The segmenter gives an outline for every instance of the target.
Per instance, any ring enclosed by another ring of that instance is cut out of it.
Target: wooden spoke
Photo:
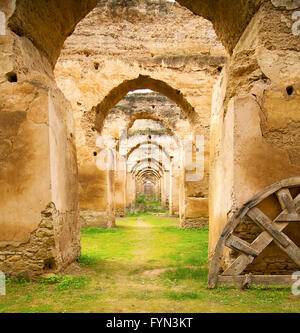
[[[289,190],[287,189],[281,189],[276,193],[282,208],[283,209],[285,209],[286,208],[288,213],[296,213],[296,206],[294,201],[293,200]]]
[[[228,237],[239,223],[240,219],[239,218],[235,218],[235,216],[231,216],[231,217],[225,227],[217,243],[210,265],[209,273],[208,278],[208,287],[211,288],[215,288],[217,285],[218,280],[218,276],[220,268],[225,242]]]
[[[217,283],[223,284],[234,283],[242,287],[248,287],[252,283],[268,285],[277,284],[289,285],[290,276],[266,275],[240,275],[251,262],[273,241],[283,251],[300,267],[300,250],[287,235],[282,232],[290,222],[300,222],[300,193],[294,200],[288,188],[300,187],[300,177],[295,177],[274,184],[259,193],[244,205],[236,214],[230,218],[223,231],[217,244],[210,267],[208,286],[212,288],[216,287]],[[263,230],[251,244],[241,239],[233,234],[234,230],[246,215],[247,215]],[[256,207],[258,204],[269,196],[275,194],[277,195],[282,211],[273,221],[264,214],[261,210]],[[228,268],[220,275],[218,275],[222,259],[224,246],[228,247],[241,253]]]
[[[226,246],[243,253],[254,257],[258,256],[259,252],[255,249],[252,248],[249,243],[233,235],[232,235],[226,240],[225,244]]]
[[[247,266],[253,262],[254,258],[253,256],[249,256],[244,254],[241,254],[223,273],[222,275],[238,275],[242,273]],[[263,231],[251,244],[251,248],[256,250],[260,253],[273,241],[273,237],[266,231]],[[276,224],[276,228],[278,231],[282,231],[288,224],[287,222],[283,223],[283,222]],[[298,195],[295,200],[296,205],[296,209],[299,205],[300,208],[300,195]],[[285,214],[288,210],[284,210]]]
[[[273,221],[278,222],[300,222],[300,215],[298,214],[282,214],[284,213],[281,214]]]
[[[286,238],[286,237],[281,231],[277,230],[276,226],[273,223],[262,211],[257,208],[253,208],[246,214],[261,227],[267,231],[270,235],[280,243],[283,247],[288,247],[289,243]]]
[[[286,179],[271,185],[260,192],[256,195],[250,200],[244,204],[237,214],[236,216],[238,217],[242,217],[246,215],[248,211],[249,210],[257,205],[269,196],[284,188],[287,188],[300,187],[300,177],[295,177],[287,179]]]
[[[289,190],[287,189],[281,189],[276,193],[282,208],[287,210],[287,214],[286,212],[283,212],[273,221],[278,222],[300,222],[300,215],[296,212],[298,211],[300,207],[297,207],[297,205],[294,200],[293,200]]]
[[[243,254],[242,254],[237,258],[236,258],[234,262],[224,271],[222,275],[237,275],[241,274],[248,265],[252,263],[255,258],[255,257],[249,255]],[[272,242],[273,238],[269,233],[265,231],[260,234],[251,244],[251,248],[256,250],[259,254]]]

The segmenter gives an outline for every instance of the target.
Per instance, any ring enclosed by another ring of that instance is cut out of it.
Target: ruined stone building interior
[[[178,228],[209,228],[209,258],[211,262],[208,281],[209,286],[232,283],[243,285],[251,282],[287,284],[292,272],[299,270],[300,262],[300,72],[300,36],[298,25],[299,1],[271,0],[218,0],[214,1],[196,0],[128,0],[0,0],[0,268],[7,276],[33,279],[50,272],[62,272],[81,255],[81,229],[87,227],[116,228],[116,219],[136,210],[136,198],[142,194],[156,196],[167,215],[180,218]]]

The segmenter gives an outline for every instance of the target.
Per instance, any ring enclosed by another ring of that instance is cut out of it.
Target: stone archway
[[[136,112],[127,120],[128,116],[123,122],[120,118],[123,112],[118,112],[118,130],[127,129],[138,119],[149,119],[161,121],[170,133],[174,131],[175,137],[178,142],[178,146],[180,150],[177,155],[184,160],[181,151],[184,144],[185,135],[198,132],[201,125],[198,115],[194,108],[179,90],[173,88],[166,82],[143,75],[139,75],[137,78],[125,81],[112,89],[103,100],[89,111],[85,112],[80,126],[77,130],[77,134],[81,135],[83,128],[86,138],[84,146],[78,146],[79,154],[79,164],[80,204],[81,208],[84,212],[82,216],[85,220],[90,220],[89,216],[95,215],[87,212],[93,210],[99,210],[99,203],[101,199],[101,216],[107,216],[109,222],[111,219],[111,213],[104,213],[105,207],[115,205],[117,216],[124,216],[126,209],[126,187],[127,179],[126,171],[120,168],[115,170],[114,190],[114,196],[111,197],[114,203],[107,204],[106,197],[108,196],[107,187],[111,185],[103,183],[103,179],[109,179],[106,175],[107,171],[96,169],[96,162],[102,149],[96,147],[97,137],[103,134],[113,137],[116,142],[116,150],[118,164],[124,158],[119,155],[120,142],[123,136],[123,132],[115,133],[113,120],[112,125],[108,125],[104,132],[103,128],[106,120],[112,108],[118,110],[117,106],[119,101],[131,91],[142,89],[148,89],[158,92],[172,100],[177,104],[186,120],[182,122],[187,127],[180,131],[170,123],[172,119],[145,111],[141,112]],[[174,205],[174,211],[180,212],[181,220],[181,226],[186,227],[192,226],[198,228],[198,221],[207,221],[207,197],[198,199],[196,194],[200,192],[194,181],[185,181],[186,174],[196,172],[193,170],[188,170],[183,168],[183,162],[175,160],[172,164],[173,171],[170,177],[174,178],[174,186],[171,186],[173,191],[177,191],[172,201]],[[207,178],[198,182],[202,192],[202,187],[207,192]],[[195,143],[192,149],[196,152]],[[180,185],[183,191],[178,191]],[[125,111],[130,114],[131,111]]]
[[[3,147],[1,170],[1,230],[7,230],[1,234],[1,250],[0,268],[12,276],[20,275],[35,276],[49,269],[61,270],[78,257],[80,251],[79,226],[77,219],[77,174],[72,107],[56,86],[53,69],[65,39],[71,34],[78,22],[97,4],[97,0],[83,1],[67,0],[63,2],[56,0],[5,0],[0,7],[6,18],[6,36],[0,35],[4,52],[0,57],[1,65],[1,128],[2,132],[1,143]],[[299,129],[298,109],[299,103],[299,36],[292,33],[290,27],[293,23],[291,8],[278,5],[276,1],[261,0],[247,1],[216,1],[210,8],[205,1],[177,0],[182,4],[212,21],[220,38],[232,55],[214,91],[212,114],[211,147],[211,212],[210,246],[211,252],[228,216],[253,195],[266,186],[285,178],[300,174],[299,139],[295,134]],[[22,254],[31,249],[34,254],[30,259]],[[9,260],[16,255],[16,262],[13,266]],[[40,241],[47,242],[41,246],[47,251],[40,251]],[[103,121],[99,115],[97,126]],[[104,103],[101,110],[107,111]],[[193,111],[189,110],[193,120]],[[38,198],[35,193],[42,193]]]
[[[171,87],[170,85],[163,81],[154,79],[149,76],[140,75],[136,78],[131,80],[127,80],[123,82],[118,86],[112,89],[106,97],[98,105],[93,108],[92,112],[96,113],[95,118],[95,128],[100,132],[101,132],[103,125],[104,120],[108,114],[111,108],[117,104],[122,98],[128,94],[128,92],[133,91],[140,89],[149,89],[158,92],[167,97],[176,103],[187,117],[191,124],[200,124],[200,120],[198,115],[195,111],[194,107],[187,101],[182,93],[178,90]]]
[[[171,160],[169,159],[171,158],[169,154],[164,147],[160,144],[154,141],[144,141],[137,144],[128,151],[127,156],[127,160],[133,152],[138,149],[142,146],[147,145],[147,147],[150,146],[154,146],[158,148],[167,158],[167,159]]]
[[[54,65],[59,56],[61,49],[66,38],[74,31],[76,24],[86,16],[97,4],[99,0],[88,0],[82,1],[70,0],[66,0],[63,4],[55,0],[48,1],[44,0],[37,2],[33,0],[19,0],[14,7],[12,0],[6,0],[3,6],[3,10],[10,15],[8,25],[11,30],[20,36],[24,36],[33,42],[34,45],[46,55],[52,65]],[[203,0],[192,1],[188,0],[178,0],[177,2],[193,11],[193,12],[206,18],[213,22],[217,33],[223,43],[231,52],[234,48],[251,19],[261,6],[266,0],[257,0],[250,2],[242,0],[229,2],[222,0],[215,1],[213,5],[209,4]],[[68,12],[68,16],[63,15]]]

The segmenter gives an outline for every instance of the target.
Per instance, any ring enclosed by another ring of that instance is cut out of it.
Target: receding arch
[[[138,167],[144,163],[147,163],[148,165],[153,164],[159,167],[162,171],[166,171],[166,169],[164,167],[162,162],[155,160],[157,159],[151,158],[144,158],[146,159],[138,160],[136,163],[130,170],[130,172],[134,172]]]
[[[148,179],[143,180],[143,185],[145,186],[147,184],[151,183],[152,186],[155,186],[157,184],[150,178]]]
[[[138,183],[142,183],[144,184],[149,181],[151,181],[154,185],[155,183],[155,185],[159,183],[159,178],[157,178],[154,174],[151,173],[143,175],[140,179],[137,180]]]
[[[150,180],[154,183],[157,184],[160,178],[156,178],[158,177],[154,174],[150,172],[148,173],[146,173],[142,175],[138,180],[137,178],[137,182],[141,182],[144,183]]]
[[[136,114],[135,114],[131,117],[127,127],[127,131],[129,131],[137,120],[143,120],[141,119],[152,120],[158,122],[160,122],[165,128],[170,135],[175,135],[176,129],[173,127],[171,127],[168,121],[162,117],[159,117],[159,115],[154,115],[147,112],[140,112]]]
[[[162,176],[159,171],[156,170],[151,168],[145,168],[137,172],[137,174],[135,176],[137,180],[141,179],[145,174],[150,174],[151,172],[154,176],[155,174],[156,179],[160,179]]]
[[[113,107],[125,96],[131,91],[134,91],[138,89],[150,89],[157,92],[162,94],[170,99],[179,106],[189,121],[192,127],[192,124],[196,125],[200,125],[200,119],[198,115],[193,106],[189,103],[180,90],[175,89],[163,81],[151,78],[150,76],[140,75],[137,78],[129,80],[126,80],[111,90],[105,98],[96,106],[91,109],[96,113],[95,122],[95,129],[100,133],[102,132],[104,121],[111,109]]]
[[[120,147],[120,141],[124,139],[127,140],[127,146],[126,153],[122,151],[122,156],[126,157],[126,160],[128,160],[132,153],[141,146],[146,144],[156,146],[160,149],[169,161],[173,156],[157,141],[152,140],[152,137],[147,139],[144,137],[145,135],[138,134],[141,138],[141,142],[136,143],[136,136],[131,134],[128,139],[128,131],[133,126],[135,121],[138,120],[149,119],[155,121],[163,122],[162,120],[155,116],[142,112],[137,115],[134,115],[130,120],[126,129],[127,130],[126,135],[122,135],[119,139],[116,147],[118,151]],[[167,128],[168,124],[161,124],[168,129],[168,134],[172,140],[169,144],[175,143],[178,148],[182,148],[182,143],[171,127]],[[134,146],[130,146],[133,144],[129,141],[133,141]],[[156,140],[160,140],[157,137]]]
[[[136,182],[139,183],[144,183],[148,181],[149,180],[151,180],[154,184],[158,184],[162,176],[154,172],[154,170],[146,170],[137,177],[136,178]]]
[[[127,157],[127,161],[128,160],[131,154],[142,146],[145,145],[152,146],[150,145],[155,146],[159,148],[159,150],[163,152],[169,161],[171,160],[171,156],[170,155],[163,146],[156,142],[154,141],[153,143],[150,139],[149,141],[145,141],[137,144],[129,150],[126,157]]]
[[[178,149],[182,148],[182,139],[176,135],[176,132],[173,132],[171,129],[170,132],[168,134],[174,141]],[[132,140],[135,141],[136,139],[137,138],[133,135],[131,135],[128,139],[127,137],[128,142]],[[146,134],[139,134],[137,135],[141,136],[143,141],[146,141],[146,138],[142,137],[148,135]],[[153,134],[154,137],[157,134]],[[117,146],[118,148],[119,146],[119,142]],[[149,139],[152,140],[152,139],[153,138]]]
[[[162,167],[157,164],[152,163],[152,164],[149,165],[148,163],[146,166],[145,162],[141,163],[137,163],[135,169],[130,171],[135,177],[140,171],[144,170],[148,169],[146,170],[152,169],[156,171],[161,175],[165,172],[164,171]]]

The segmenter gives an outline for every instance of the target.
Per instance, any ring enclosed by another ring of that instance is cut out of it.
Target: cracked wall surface
[[[293,34],[291,28],[291,11],[283,7],[276,7],[270,2],[265,2],[254,16],[238,42],[229,61],[224,70],[214,90],[211,124],[211,148],[210,209],[210,252],[211,254],[227,220],[233,213],[253,196],[266,187],[283,179],[299,175],[300,167],[298,155],[299,137],[299,88],[300,77],[299,66],[299,37]],[[262,254],[255,261],[250,268],[254,272],[284,274],[291,271],[293,267],[282,252],[278,250],[274,244],[270,244]],[[296,225],[291,225],[285,231],[299,247],[300,239]],[[251,224],[245,226],[243,233],[248,235],[255,234],[256,227]],[[274,202],[265,205],[267,215],[274,216]],[[230,261],[231,254],[227,253],[225,263]],[[278,257],[272,264],[270,257]],[[286,262],[287,266],[281,263]]]
[[[56,210],[54,203],[49,203],[45,209],[41,213],[41,219],[37,229],[31,232],[28,241],[17,246],[12,245],[8,245],[4,247],[0,247],[0,269],[9,277],[29,280],[46,273],[57,273],[61,271],[80,256],[80,234],[78,228],[71,223],[67,222],[70,217],[65,213],[63,214]],[[65,237],[73,237],[73,242],[72,247],[66,249],[66,241]],[[66,236],[66,222],[68,223],[68,233]]]
[[[237,44],[252,18],[263,3],[270,0],[216,0],[212,1],[200,0],[178,0],[178,3],[190,9],[194,13],[202,16],[208,19],[213,23],[216,33],[228,51],[232,53],[236,45]]]
[[[10,277],[26,271],[26,275],[34,277],[43,271],[43,260],[55,260],[57,270],[75,260],[80,251],[80,233],[77,212],[78,199],[77,194],[77,163],[75,141],[74,123],[71,106],[56,85],[51,65],[46,56],[35,47],[29,39],[24,36],[20,37],[10,30],[6,25],[4,35],[0,35],[0,189],[0,248],[3,271]],[[52,231],[46,227],[41,226],[41,214],[49,202],[53,202],[59,214],[60,228],[54,226]],[[0,8],[5,14],[7,24],[14,9],[14,1],[9,1],[1,2]],[[29,250],[37,247],[37,243],[45,247],[45,254],[38,254],[34,251],[30,257]],[[23,257],[13,256],[11,253],[25,250]],[[51,250],[58,252],[51,257]]]

